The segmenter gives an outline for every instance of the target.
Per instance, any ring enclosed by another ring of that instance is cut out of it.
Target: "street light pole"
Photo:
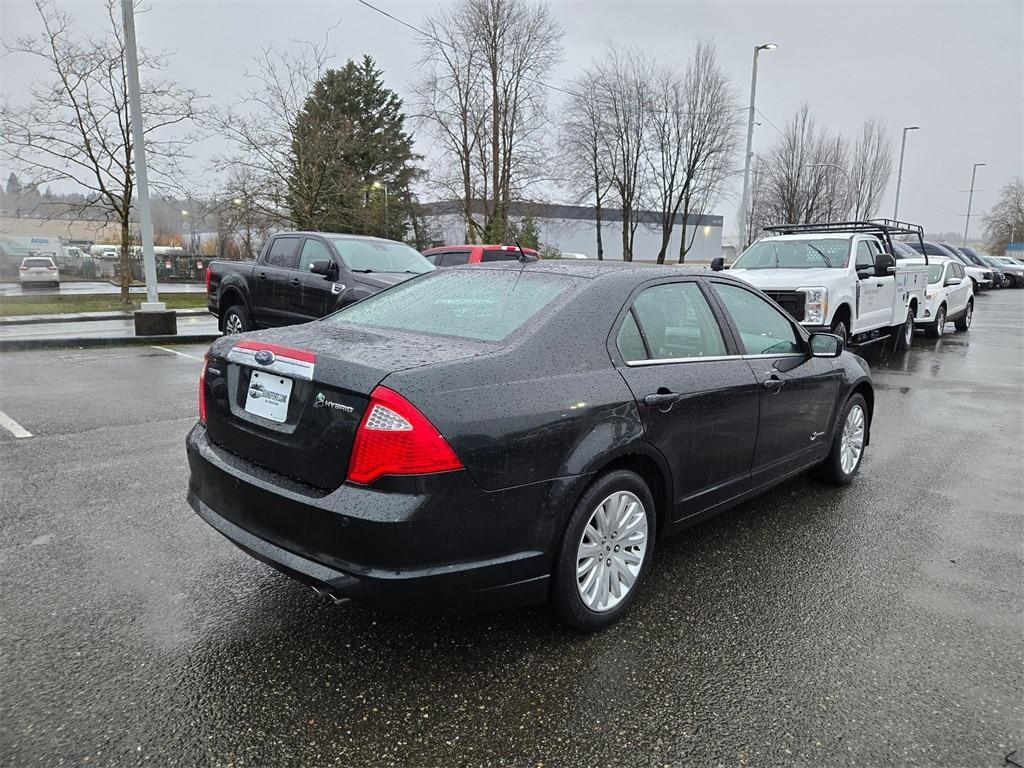
[[[898,209],[901,186],[904,157],[907,136],[907,132],[913,130],[918,130],[920,126],[909,126],[903,128],[902,137],[897,184],[895,198],[893,219],[898,221]]]
[[[972,170],[972,175],[967,212],[965,226],[963,241],[963,246],[967,246],[968,230],[971,213],[976,174],[977,168],[986,166],[986,163],[974,163]]]
[[[153,228],[148,186],[148,176],[146,163],[137,53],[134,19],[134,0],[121,0],[125,44],[126,70],[128,81],[132,136],[134,147],[138,204],[142,242],[147,301],[142,304],[142,311],[164,311],[166,306],[159,299],[157,290]]]
[[[739,219],[739,238],[740,251],[745,247],[747,238],[747,212],[749,201],[749,182],[752,153],[752,141],[755,119],[756,90],[758,57],[761,50],[772,50],[778,47],[774,42],[755,46],[753,52],[753,57],[746,148],[744,160],[744,173],[740,214]]]

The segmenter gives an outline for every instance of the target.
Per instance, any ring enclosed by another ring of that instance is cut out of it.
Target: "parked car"
[[[323,232],[281,232],[269,238],[255,262],[214,261],[207,266],[206,279],[209,311],[219,319],[220,330],[226,335],[262,328],[302,323],[319,318],[411,277],[435,269],[417,251],[401,243],[385,239]]]
[[[586,259],[590,258],[586,254],[575,252],[561,252],[558,256],[558,258],[563,259],[568,259],[577,260]]]
[[[497,261],[515,261],[520,259],[521,254],[518,245],[451,245],[428,249],[422,252],[424,257],[431,263],[439,267],[447,267],[468,264],[485,263]],[[539,253],[534,249],[524,247],[521,252],[530,258],[539,259]]]
[[[221,338],[211,346],[198,388],[200,420],[188,435],[189,504],[206,522],[250,554],[325,594],[401,609],[449,611],[551,601],[563,621],[580,630],[597,630],[619,619],[634,600],[651,564],[656,541],[812,467],[839,486],[853,481],[869,440],[874,396],[868,366],[831,334],[811,333],[746,282],[697,268],[546,261],[451,268],[423,275],[305,326]]]
[[[769,235],[750,246],[730,267],[730,273],[763,290],[799,321],[810,329],[831,331],[852,343],[869,343],[889,337],[897,350],[908,349],[913,338],[914,320],[924,302],[927,272],[923,265],[893,258],[890,242],[894,234],[922,232],[918,226],[896,222],[839,222],[768,227]],[[712,269],[722,269],[724,262],[721,257],[712,260]]]
[[[1004,272],[999,265],[995,264],[988,258],[979,254],[972,249],[966,247],[943,243],[942,245],[952,251],[967,264],[972,264],[982,269],[991,271],[992,277],[992,288],[1012,287],[1012,278],[1008,280]]]
[[[987,256],[978,254],[974,251],[974,255],[992,268],[995,275],[1001,279],[1001,288],[1012,288],[1016,286],[1017,282],[1013,273],[1009,270],[1007,266],[994,257]],[[960,250],[967,252],[966,248]]]
[[[47,256],[31,256],[23,258],[19,268],[19,284],[24,287],[46,285],[56,287],[60,285],[59,270],[52,257]]]
[[[974,304],[972,284],[966,275],[965,268],[958,260],[935,256],[928,263],[928,286],[924,311],[916,320],[919,327],[923,327],[927,336],[938,337],[943,336],[947,322],[954,322],[957,331],[968,331],[973,320]]]
[[[1024,288],[1024,263],[1011,257],[990,257],[995,261],[1000,264],[1005,273],[1013,280],[1012,286],[1016,288]]]
[[[984,268],[975,264],[964,255],[949,247],[929,241],[922,241],[908,240],[905,244],[922,254],[929,256],[936,256],[955,259],[964,265],[966,274],[971,281],[974,296],[993,286],[993,276],[990,268]]]

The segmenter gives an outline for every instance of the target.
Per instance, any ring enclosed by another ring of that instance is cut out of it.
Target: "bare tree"
[[[850,166],[849,180],[850,188],[850,202],[854,220],[870,219],[876,213],[892,172],[893,162],[893,147],[884,123],[879,120],[869,119],[863,123],[860,136],[854,146]]]
[[[5,47],[7,53],[25,55],[44,62],[51,78],[33,85],[28,105],[16,107],[5,103],[0,109],[0,156],[12,164],[25,183],[34,187],[47,183],[63,183],[85,192],[80,201],[69,204],[74,211],[94,213],[99,210],[108,221],[117,221],[121,235],[120,274],[122,303],[129,304],[131,223],[135,180],[134,155],[129,113],[125,47],[119,5],[113,0],[106,0],[107,31],[94,38],[75,33],[70,16],[50,0],[35,0],[35,8],[44,28],[40,38],[24,37]],[[139,50],[139,67],[142,78],[142,114],[152,186],[157,190],[172,188],[190,139],[181,129],[195,117],[200,102],[196,92],[158,77],[165,64],[163,57]]]
[[[212,111],[209,120],[210,128],[233,146],[233,152],[215,159],[215,167],[233,177],[246,179],[247,205],[264,218],[302,229],[326,208],[336,204],[347,191],[330,182],[330,165],[327,161],[343,153],[349,132],[341,125],[328,124],[335,116],[306,116],[300,140],[295,140],[308,95],[327,70],[331,59],[328,40],[333,26],[319,43],[296,41],[282,50],[265,47],[253,62],[253,66],[245,75],[248,87],[242,99],[230,108]]]
[[[701,41],[687,67],[683,83],[684,104],[687,116],[687,124],[683,171],[685,180],[681,191],[679,208],[682,218],[682,230],[678,258],[682,264],[694,241],[697,229],[687,239],[687,229],[692,218],[701,218],[717,201],[724,181],[731,173],[739,143],[740,113],[737,107],[737,95],[729,77],[720,67],[713,44],[708,41]]]
[[[847,147],[845,139],[838,135],[830,135],[818,127],[806,103],[797,112],[785,128],[781,137],[765,157],[765,211],[769,223],[810,223],[843,217],[849,209],[849,197]]]
[[[639,224],[638,212],[644,190],[648,182],[648,127],[652,103],[652,84],[655,76],[653,64],[641,53],[612,48],[594,67],[595,80],[600,86],[594,95],[604,114],[604,152],[608,163],[607,172],[613,189],[619,200],[622,217],[622,253],[624,261],[632,261],[634,237]]]
[[[609,162],[602,107],[595,97],[599,90],[599,82],[594,73],[587,72],[572,82],[566,112],[567,116],[561,127],[562,162],[564,166],[565,181],[571,189],[578,190],[574,196],[577,201],[593,201],[595,211],[597,259],[602,261],[604,253],[602,228],[603,222],[603,204],[611,186],[608,170]]]
[[[1017,177],[1012,181],[1003,187],[998,201],[983,218],[985,237],[985,247],[991,255],[1001,255],[1005,253],[1009,243],[1024,240],[1024,177]]]
[[[561,56],[562,29],[553,19],[546,4],[520,0],[461,0],[427,18],[420,39],[424,76],[417,88],[419,111],[437,139],[449,165],[458,167],[459,174],[442,176],[440,183],[459,195],[467,225],[467,238],[503,242],[507,232],[510,202],[547,175],[542,147],[547,136],[545,78]]]

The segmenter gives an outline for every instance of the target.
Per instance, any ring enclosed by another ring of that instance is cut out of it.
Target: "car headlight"
[[[937,293],[933,291],[931,292],[927,292],[926,294],[926,298],[927,300],[931,300],[935,298],[937,294]]]
[[[805,295],[805,304],[804,321],[811,324],[821,325],[826,322],[828,315],[828,288],[820,287],[799,288]]]

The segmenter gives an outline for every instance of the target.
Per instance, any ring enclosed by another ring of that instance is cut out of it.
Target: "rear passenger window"
[[[633,309],[651,352],[652,359],[671,359],[721,356],[727,353],[719,325],[696,282],[682,282],[659,285],[644,290],[634,302]]]
[[[518,250],[484,249],[481,256],[481,262],[508,261],[513,261],[518,260],[519,256]]]
[[[266,262],[268,266],[290,269],[296,268],[297,264],[297,248],[299,237],[278,237],[273,240],[266,258]]]
[[[647,359],[646,348],[631,311],[626,315],[617,337],[617,347],[623,359],[627,362],[637,361]]]
[[[714,289],[724,304],[739,332],[745,355],[768,355],[798,353],[803,352],[796,332],[788,318],[761,297],[748,290],[735,286],[716,282],[712,284]]]
[[[441,254],[437,264],[440,266],[453,266],[467,264],[469,260],[470,254],[468,251],[463,251],[459,252],[448,252]]]

